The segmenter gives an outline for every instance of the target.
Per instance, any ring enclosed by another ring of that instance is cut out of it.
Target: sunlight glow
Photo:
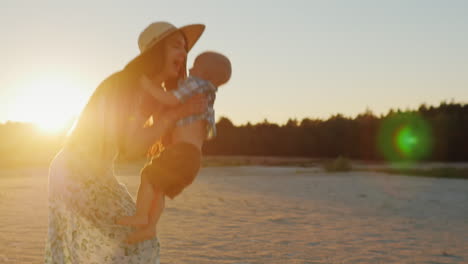
[[[10,115],[13,120],[23,122],[30,122],[35,124],[42,130],[46,132],[58,132],[66,128],[78,114],[85,102],[85,95],[78,84],[66,79],[49,74],[50,75],[43,75],[38,78],[32,79],[20,86],[17,90],[13,107],[10,111]]]

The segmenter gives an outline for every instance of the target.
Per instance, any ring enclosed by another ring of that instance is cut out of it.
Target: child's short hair
[[[216,52],[211,51],[207,51],[198,55],[195,59],[194,63],[194,67],[201,67],[205,69],[207,74],[209,75],[210,79],[215,80],[217,86],[221,85],[229,81],[231,77],[232,71],[231,63],[229,59],[224,55]]]
[[[199,171],[201,160],[201,154],[198,148],[192,144],[181,142],[167,147],[147,165],[141,170],[141,177],[145,177],[152,185],[162,190],[164,194],[172,199],[183,191],[183,189],[190,185],[194,180]]]

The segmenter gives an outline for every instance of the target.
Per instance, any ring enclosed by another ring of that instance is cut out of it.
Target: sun
[[[30,80],[19,88],[15,96],[15,100],[10,115],[12,120],[23,122],[30,122],[36,125],[43,131],[51,133],[59,132],[63,130],[73,122],[74,117],[76,117],[84,104],[85,96],[78,83],[74,83],[69,79],[51,75],[43,75],[38,78]]]
[[[45,118],[41,120],[40,118],[36,118],[33,122],[41,131],[49,133],[54,133],[61,132],[69,126],[66,125],[70,122],[68,121],[73,119],[72,117],[68,118],[54,117],[48,117],[50,118]]]

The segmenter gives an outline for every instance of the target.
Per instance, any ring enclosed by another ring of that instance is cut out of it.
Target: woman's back
[[[159,243],[157,238],[132,246],[122,242],[131,229],[115,225],[113,220],[119,216],[133,214],[135,210],[134,201],[124,185],[118,182],[113,171],[113,163],[118,150],[120,128],[124,126],[124,122],[131,114],[130,108],[134,102],[134,97],[128,95],[121,73],[116,73],[100,84],[90,99],[69,137],[65,146],[54,159],[49,169],[49,234],[46,246],[45,263],[157,263],[159,256]]]

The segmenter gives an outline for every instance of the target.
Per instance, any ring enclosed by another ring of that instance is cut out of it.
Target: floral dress
[[[117,152],[116,141],[108,131],[115,129],[115,116],[119,116],[114,107],[116,101],[110,96],[105,96],[106,93],[95,93],[82,114],[76,128],[70,136],[72,140],[58,153],[51,163],[49,173],[49,222],[48,235],[45,250],[45,263],[84,263],[88,264],[97,263],[159,263],[159,242],[157,238],[133,245],[129,245],[123,242],[127,235],[132,231],[131,227],[118,226],[114,224],[115,218],[126,215],[133,215],[135,211],[135,203],[125,186],[117,181],[113,171],[113,165]]]

